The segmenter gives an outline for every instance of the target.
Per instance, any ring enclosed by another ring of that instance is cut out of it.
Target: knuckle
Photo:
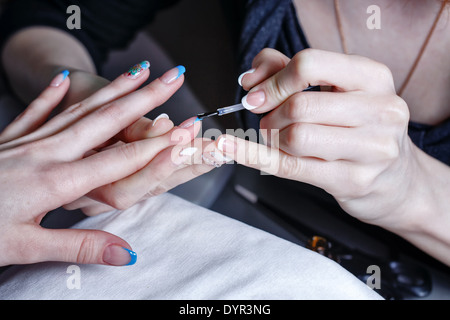
[[[118,210],[125,210],[129,208],[133,205],[135,204],[135,202],[131,195],[129,194],[125,191],[120,189],[121,188],[116,188],[106,201],[106,204]]]
[[[113,121],[113,123],[119,122],[119,120],[123,118],[124,112],[120,104],[116,101],[111,102],[111,103],[101,107],[97,110],[97,113],[100,118],[105,118],[105,120],[109,122]]]
[[[374,183],[376,176],[372,171],[365,167],[357,167],[352,170],[350,174],[349,185],[348,189],[351,193],[352,197],[357,198],[361,198],[365,197],[371,193],[372,193]]]
[[[88,112],[89,112],[89,108],[82,102],[79,103],[74,105],[73,105],[68,108],[64,111],[64,113],[69,115],[72,118],[77,119],[83,116]]]
[[[269,48],[264,48],[255,56],[255,60],[256,59],[260,60],[258,59],[264,60],[269,57],[270,57],[276,53],[277,51],[275,49]]]
[[[275,75],[272,79],[270,83],[271,84],[267,86],[267,91],[268,96],[272,97],[275,101],[281,102],[286,100],[287,97],[289,97],[289,93],[288,89],[281,81],[278,75]]]
[[[135,143],[130,143],[122,145],[118,148],[118,152],[120,152],[121,156],[128,162],[129,160],[129,163],[136,163],[136,159],[138,158],[138,152],[137,147]],[[135,169],[140,169],[136,167]]]
[[[381,98],[379,105],[381,106],[377,110],[376,114],[378,119],[380,123],[384,124],[404,127],[409,121],[410,115],[408,107],[405,101],[401,98],[395,95],[396,96],[392,96]]]
[[[410,118],[410,115],[408,106],[405,101],[401,98],[399,96],[395,95],[394,97],[393,95],[393,100],[391,106],[392,119],[393,119],[395,123],[404,125],[408,123]]]
[[[301,150],[305,148],[309,143],[311,138],[310,137],[310,136],[305,129],[305,125],[301,123],[294,123],[296,124],[290,126],[287,130],[284,136],[286,145],[293,147],[295,147],[295,149]]]
[[[394,139],[390,138],[391,139],[388,139],[380,146],[379,151],[383,160],[384,159],[390,160],[398,158],[400,153],[400,148],[398,144]]]
[[[299,81],[300,80],[306,77],[307,79],[310,74],[311,68],[316,54],[316,50],[308,48],[308,49],[303,50],[298,53],[293,57],[292,62],[294,63],[295,69],[295,75]]]
[[[159,184],[151,189],[146,193],[146,197],[149,198],[157,196],[162,194],[166,192],[171,188],[163,184]]]
[[[77,252],[76,259],[76,263],[85,264],[94,262],[98,260],[98,253],[97,246],[96,235],[99,231],[92,231],[88,232],[85,232],[80,235],[83,238],[79,242],[77,241],[74,243],[79,243],[78,248],[73,252]],[[67,261],[71,261],[73,259],[68,258]]]
[[[280,158],[278,174],[282,177],[290,179],[294,179],[302,176],[303,166],[301,163],[299,158],[288,156],[284,156]]]
[[[74,175],[72,170],[68,170],[67,167],[63,166],[53,163],[49,163],[42,167],[40,171],[38,180],[40,185],[45,187],[47,196],[52,197],[58,197],[58,198],[67,196],[71,193],[78,193],[77,177]]]
[[[297,93],[289,99],[287,108],[287,112],[286,116],[290,119],[297,120],[301,120],[307,112],[309,109],[309,105],[310,103],[308,95],[307,95],[303,93]]]
[[[289,60],[287,57],[278,51],[274,49],[270,48],[265,48],[254,58],[253,62],[253,66],[257,67],[258,66],[268,62],[274,63],[279,69],[285,68]]]
[[[393,76],[392,72],[388,66],[382,63],[375,61],[373,61],[375,68],[373,69],[375,69],[374,73],[378,83],[382,84],[386,84],[388,89],[393,92],[395,92],[395,88]]]

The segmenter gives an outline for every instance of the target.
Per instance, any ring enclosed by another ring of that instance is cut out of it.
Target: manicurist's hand
[[[405,213],[417,190],[413,187],[421,173],[417,158],[418,151],[408,136],[407,131],[409,116],[408,106],[396,93],[391,72],[382,64],[360,56],[355,56],[310,49],[299,53],[291,60],[273,49],[266,49],[255,58],[252,70],[240,78],[245,90],[250,90],[242,102],[251,112],[259,114],[266,113],[260,123],[266,146],[225,135],[217,143],[224,153],[238,162],[285,178],[305,182],[323,188],[335,197],[344,210],[363,221],[392,228],[405,227]],[[326,92],[302,91],[308,87],[318,85],[332,88]]]
[[[2,183],[0,189],[0,265],[23,264],[44,261],[60,261],[114,265],[126,265],[136,262],[136,255],[126,241],[107,232],[92,230],[51,230],[40,227],[39,223],[48,211],[82,198],[87,194],[115,182],[130,178],[144,170],[147,175],[151,174],[149,166],[163,170],[167,165],[159,166],[162,162],[159,157],[169,154],[174,166],[183,166],[191,160],[194,152],[186,151],[196,134],[196,125],[187,126],[175,134],[173,124],[167,119],[159,119],[155,125],[149,120],[141,117],[170,98],[182,84],[184,77],[178,68],[174,68],[142,89],[135,91],[148,77],[148,65],[143,62],[83,101],[73,105],[47,122],[48,116],[63,98],[70,85],[70,79],[62,72],[21,115],[0,134],[0,174]],[[166,175],[159,171],[156,175]],[[103,192],[97,191],[100,198]]]

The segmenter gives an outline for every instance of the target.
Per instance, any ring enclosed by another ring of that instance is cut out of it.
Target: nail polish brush
[[[203,113],[197,115],[197,119],[193,122],[201,121],[206,118],[212,117],[215,116],[221,116],[239,111],[243,110],[245,108],[242,103],[238,104],[220,108],[215,111]],[[317,86],[309,86],[309,87],[302,91],[315,91],[319,89],[321,87]]]
[[[241,102],[238,104],[234,105],[220,108],[215,111],[203,113],[197,115],[197,119],[194,121],[201,121],[206,118],[208,118],[214,116],[221,116],[239,111],[245,109]]]

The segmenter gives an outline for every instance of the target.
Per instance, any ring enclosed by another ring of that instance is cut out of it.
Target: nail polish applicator
[[[197,119],[194,121],[202,121],[203,119],[215,116],[222,116],[227,114],[232,113],[245,109],[241,102],[238,104],[234,105],[220,108],[215,111],[203,113],[197,115]]]

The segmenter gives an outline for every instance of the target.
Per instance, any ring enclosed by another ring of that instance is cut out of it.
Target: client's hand
[[[309,49],[299,53],[291,60],[277,51],[266,49],[255,58],[252,72],[245,74],[241,79],[244,88],[252,91],[242,100],[248,109],[257,114],[267,113],[260,122],[263,136],[268,146],[260,145],[230,136],[223,136],[216,144],[239,163],[290,179],[309,183],[324,189],[336,198],[345,211],[364,221],[382,226],[396,227],[405,222],[405,205],[411,197],[410,193],[420,171],[416,155],[417,151],[407,133],[409,115],[408,106],[396,93],[391,73],[387,67],[375,61],[362,57]],[[310,86],[326,86],[332,89],[326,92],[301,91]]]
[[[163,171],[167,164],[159,166],[170,152],[170,165],[182,167],[191,160],[192,152],[182,152],[186,148],[179,143],[185,144],[194,138],[197,130],[195,125],[176,131],[168,128],[172,124],[163,121],[149,130],[137,129],[145,122],[148,126],[149,122],[141,117],[163,103],[179,89],[184,78],[176,67],[147,86],[134,92],[148,77],[148,68],[142,63],[135,68],[133,73],[126,74],[81,102],[70,107],[47,122],[48,116],[63,98],[71,83],[66,74],[59,74],[47,89],[12,123],[0,135],[0,178],[2,182],[0,189],[0,265],[33,263],[43,261],[60,261],[114,265],[134,264],[136,256],[127,242],[109,233],[96,230],[51,230],[40,227],[39,223],[47,212],[82,197],[92,191],[133,176],[143,170],[148,174],[153,161],[157,160],[153,167]],[[148,140],[147,134],[157,134]],[[165,175],[161,171],[156,175]]]

